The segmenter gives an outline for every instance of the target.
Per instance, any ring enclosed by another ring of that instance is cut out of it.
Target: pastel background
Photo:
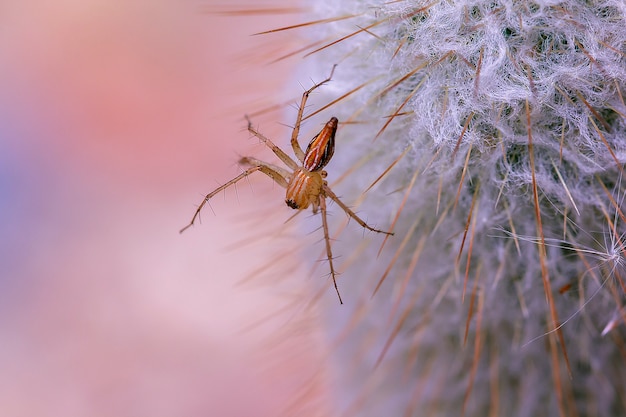
[[[262,266],[276,267],[276,246],[289,246],[290,233],[277,240],[264,237],[291,215],[282,204],[281,190],[262,179],[253,179],[215,199],[200,224],[180,236],[177,231],[187,223],[204,194],[239,172],[235,162],[240,152],[263,156],[263,148],[246,133],[242,115],[295,97],[278,94],[289,78],[289,64],[263,65],[264,41],[249,34],[294,22],[293,14],[238,17],[207,14],[204,3],[167,0],[130,2],[95,0],[46,2],[33,0],[3,4],[0,20],[0,245],[0,416],[276,416],[295,397],[323,398],[319,369],[312,365],[318,341],[313,313],[306,332],[290,332],[294,324],[270,319],[285,298],[271,287],[272,273]],[[268,135],[286,139],[289,131],[272,119],[276,113],[254,118]],[[292,255],[279,261],[296,277],[298,258]],[[293,294],[297,294],[301,280],[294,280]]]

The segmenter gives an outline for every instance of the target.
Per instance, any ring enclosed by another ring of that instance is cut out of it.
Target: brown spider
[[[306,151],[302,150],[297,140],[304,109],[308,97],[310,93],[331,79],[335,68],[334,66],[329,77],[303,93],[295,125],[291,137],[291,144],[294,153],[300,164],[295,161],[269,139],[255,129],[247,115],[248,131],[259,139],[273,151],[290,170],[285,169],[250,157],[242,157],[238,163],[250,167],[243,172],[205,196],[204,200],[198,207],[190,223],[179,231],[181,233],[193,225],[203,207],[213,196],[256,171],[262,172],[286,189],[286,204],[293,209],[302,210],[311,206],[314,214],[321,211],[327,258],[329,262],[331,275],[340,303],[343,304],[336,281],[336,276],[330,242],[327,214],[326,197],[330,198],[343,209],[345,213],[364,228],[375,232],[393,235],[393,232],[387,232],[371,227],[338,198],[325,181],[327,174],[323,169],[328,163],[333,155],[335,146],[335,135],[339,120],[334,116],[329,120],[318,134],[308,144]]]

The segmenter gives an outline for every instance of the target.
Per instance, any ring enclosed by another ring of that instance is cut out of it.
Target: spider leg
[[[370,226],[363,220],[345,204],[341,201],[333,191],[326,185],[324,185],[323,188],[324,193],[343,209],[346,214],[353,219],[360,225],[364,228],[378,233],[383,233],[388,235],[392,235],[395,233],[377,229]]]
[[[221,186],[207,194],[195,212],[189,224],[181,229],[178,233],[183,233],[184,231],[192,226],[203,208],[212,197],[254,172],[259,171],[265,174],[276,181],[280,185],[283,187],[287,187],[287,181],[273,166],[269,166],[263,162],[249,158],[242,158],[242,163],[247,163],[250,165],[254,165]],[[253,163],[248,163],[247,159],[253,161]]]
[[[250,133],[255,136],[260,140],[274,152],[276,156],[284,162],[287,166],[293,170],[295,170],[299,168],[298,164],[289,156],[276,145],[268,138],[254,128],[251,121],[247,115],[245,117],[248,123],[248,127],[247,128]]]
[[[343,302],[337,285],[336,278],[336,273],[334,268],[332,251],[331,249],[327,216],[327,211],[325,198],[322,196],[320,196],[319,201],[319,207],[321,212],[324,235],[325,244],[326,248],[327,258],[329,262],[331,275],[335,289],[341,305]]]
[[[281,167],[250,157],[242,157],[239,161],[240,164],[245,165],[252,167],[260,167],[259,170],[267,175],[276,181],[280,185],[286,189],[288,181],[293,174],[289,171]]]
[[[298,142],[298,137],[304,109],[309,95],[317,88],[331,80],[335,69],[337,65],[335,64],[332,69],[330,75],[324,80],[316,84],[312,87],[303,93],[297,116],[296,122],[294,128],[292,132],[291,141],[291,145],[295,154],[299,161],[303,163],[304,161],[305,154]]]

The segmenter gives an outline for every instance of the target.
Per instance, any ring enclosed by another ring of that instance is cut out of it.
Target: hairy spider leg
[[[323,229],[326,249],[327,257],[329,263],[331,275],[336,292],[341,305],[343,303],[336,280],[336,273],[334,268],[332,251],[330,243],[329,229],[328,225],[327,216],[327,210],[326,201],[324,197],[320,195],[319,202],[319,207],[321,212]]]
[[[292,132],[291,141],[291,145],[293,149],[295,155],[301,163],[304,163],[305,153],[300,146],[298,141],[298,137],[301,123],[306,102],[311,92],[331,80],[332,77],[337,64],[335,64],[332,69],[330,74],[328,78],[316,84],[312,87],[304,92],[302,96],[295,125]]]
[[[377,229],[370,226],[363,220],[345,204],[341,201],[333,191],[324,183],[323,189],[323,193],[330,198],[343,209],[346,214],[353,219],[360,225],[364,228],[374,232],[381,233],[393,236],[394,232],[390,232]]]
[[[289,181],[292,177],[293,173],[281,167],[260,160],[255,158],[246,156],[241,158],[238,162],[239,164],[244,165],[251,167],[265,167],[275,172],[271,175],[265,171],[265,173],[277,182],[281,187],[286,188]],[[280,175],[277,178],[275,175],[276,173]]]
[[[214,196],[254,172],[259,171],[265,174],[276,181],[280,185],[283,187],[287,187],[287,180],[276,170],[266,164],[261,162],[261,164],[250,167],[240,174],[205,196],[205,197],[195,212],[189,224],[181,229],[178,233],[182,233],[187,229],[193,225],[205,204]],[[241,158],[245,160],[250,158]]]
[[[254,128],[250,119],[247,115],[245,117],[248,123],[248,131],[260,140],[274,152],[274,154],[290,168],[295,171],[299,168],[299,165],[288,155],[283,151],[268,138]]]

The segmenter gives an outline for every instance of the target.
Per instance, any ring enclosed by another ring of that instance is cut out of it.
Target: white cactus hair
[[[348,93],[328,110],[344,122],[337,139],[337,154],[328,169],[338,171],[362,165],[335,189],[353,202],[381,173],[384,177],[369,191],[359,210],[378,226],[393,223],[396,236],[388,239],[380,257],[374,244],[358,255],[359,262],[346,262],[339,284],[348,305],[325,310],[335,318],[330,333],[343,336],[332,366],[338,379],[338,416],[421,415],[512,416],[562,415],[595,416],[626,415],[625,312],[626,255],[623,171],[626,160],[626,3],[622,0],[413,0],[409,1],[335,0],[315,2],[309,20],[321,22],[301,29],[310,47],[301,73],[323,77],[336,62],[339,66],[331,83],[319,94],[329,101]],[[351,226],[334,243],[334,251],[350,259],[350,251],[362,250],[363,232]]]

